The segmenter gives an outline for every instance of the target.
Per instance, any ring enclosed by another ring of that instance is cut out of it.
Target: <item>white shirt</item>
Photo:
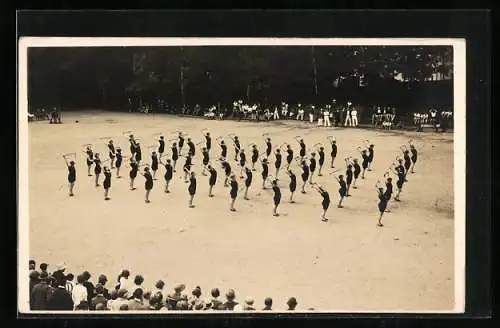
[[[352,116],[357,116],[357,110],[352,110],[351,113]]]
[[[82,301],[87,301],[87,288],[84,286],[80,284],[76,284],[73,288],[72,294],[72,298],[74,305],[75,309],[81,302]]]
[[[121,277],[119,283],[120,281],[120,289],[124,289],[128,291],[130,293],[134,291],[130,291],[130,289],[133,284],[133,282],[131,282],[129,278]]]

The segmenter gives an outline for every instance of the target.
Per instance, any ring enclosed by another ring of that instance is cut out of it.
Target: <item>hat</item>
[[[297,301],[295,297],[291,297],[287,302],[287,305],[292,306],[293,306],[297,305]]]
[[[160,280],[158,280],[155,285],[156,288],[161,289],[165,286],[165,285],[164,281]]]
[[[174,291],[178,292],[182,292],[185,288],[185,285],[183,284],[178,284],[174,287]]]

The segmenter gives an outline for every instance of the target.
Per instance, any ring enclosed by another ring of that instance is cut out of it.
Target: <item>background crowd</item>
[[[213,288],[209,291],[205,292],[200,286],[196,286],[189,292],[184,284],[176,284],[169,287],[162,279],[156,282],[153,289],[149,290],[145,288],[144,277],[139,274],[133,276],[126,268],[120,272],[115,282],[109,282],[107,276],[102,274],[95,279],[88,271],[84,271],[75,277],[73,273],[66,272],[66,267],[64,263],[56,266],[53,271],[49,272],[49,265],[43,262],[37,267],[35,260],[29,260],[29,302],[31,311],[256,311],[273,311],[273,301],[272,297],[267,297],[261,302],[257,302],[249,296],[240,301],[235,291],[230,289],[223,293],[217,288]],[[298,304],[296,297],[290,297],[284,306],[287,311],[294,311]]]

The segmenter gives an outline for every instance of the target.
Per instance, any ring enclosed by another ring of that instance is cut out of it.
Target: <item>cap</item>
[[[245,303],[248,305],[253,305],[254,303],[254,299],[252,297],[248,297],[245,299]]]
[[[185,285],[183,284],[177,284],[174,288],[174,289],[176,292],[180,292],[184,290],[185,289]]]

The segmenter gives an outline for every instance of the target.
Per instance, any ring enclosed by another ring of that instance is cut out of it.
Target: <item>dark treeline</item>
[[[452,70],[452,47],[403,47],[297,46],[197,47],[176,47],[30,48],[28,53],[29,107],[56,106],[64,109],[97,108],[117,110],[126,109],[128,97],[141,98],[143,102],[153,104],[158,96],[172,106],[199,104],[205,106],[216,104],[229,105],[236,99],[242,99],[249,103],[276,104],[284,100],[290,103],[317,104],[329,103],[335,97],[340,103],[349,100],[356,104],[365,105],[385,104],[408,110],[431,106],[452,108],[453,90],[452,79],[441,81],[423,81],[438,72],[448,76]],[[400,73],[406,78],[404,82],[394,79],[394,73]]]

